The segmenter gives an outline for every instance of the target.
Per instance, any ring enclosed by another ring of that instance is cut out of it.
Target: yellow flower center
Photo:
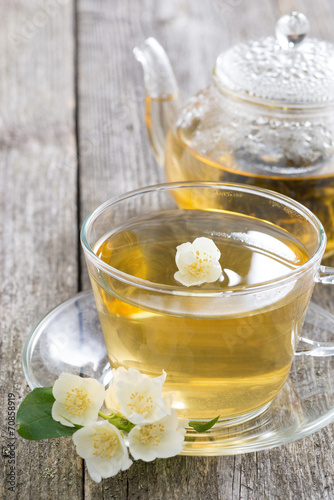
[[[153,400],[151,396],[145,396],[136,392],[135,392],[131,394],[130,398],[131,402],[127,404],[129,408],[139,414],[145,416],[153,409]]]
[[[90,398],[88,397],[87,393],[84,389],[80,388],[75,388],[68,392],[64,402],[65,407],[69,413],[80,416],[84,413],[91,402]]]
[[[192,264],[188,266],[190,273],[195,276],[198,277],[204,273],[207,273],[208,270],[212,261],[212,257],[211,255],[206,253],[207,252],[202,252],[202,255],[197,249],[196,253],[196,257],[195,260]]]
[[[141,439],[142,444],[156,446],[158,446],[163,438],[166,436],[164,434],[165,430],[164,425],[160,424],[149,424],[151,425],[146,425],[144,426],[140,429]]]
[[[115,454],[117,450],[118,446],[118,440],[117,436],[106,431],[99,432],[95,432],[93,436],[93,445],[95,450],[92,454],[101,458],[106,458],[111,459]]]

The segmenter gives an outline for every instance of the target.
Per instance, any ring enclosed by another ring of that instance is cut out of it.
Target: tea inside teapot
[[[194,97],[177,113],[177,85],[170,66],[163,79],[164,83],[173,81],[172,92],[163,95],[159,94],[159,75],[164,64],[150,71],[151,89],[147,87],[147,122],[152,144],[161,163],[163,158],[168,181],[200,180],[249,184],[277,191],[302,203],[313,211],[323,223],[328,237],[327,254],[334,253],[334,46],[328,42],[307,38],[309,23],[303,14],[293,12],[279,19],[276,28],[276,38],[270,37],[234,46],[218,57],[214,70],[212,83]],[[152,80],[155,88],[152,93]]]

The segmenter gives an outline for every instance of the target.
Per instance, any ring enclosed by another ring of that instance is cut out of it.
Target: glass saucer
[[[230,455],[258,451],[291,442],[315,432],[334,421],[334,360],[332,356],[322,357],[299,354],[295,358],[288,380],[282,390],[267,410],[259,416],[245,423],[228,427],[218,423],[211,430],[200,434],[190,430],[186,433],[186,440],[183,455]],[[64,371],[85,376],[92,376],[107,386],[112,378],[92,291],[80,293],[58,306],[49,313],[34,327],[25,344],[23,352],[23,365],[25,376],[31,388],[52,385],[58,376]],[[333,340],[334,324],[334,316],[311,302],[303,329],[303,336],[318,341],[329,342]]]

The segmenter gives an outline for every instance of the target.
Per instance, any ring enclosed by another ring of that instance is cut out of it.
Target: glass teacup
[[[135,368],[150,376],[160,376],[163,370],[168,374],[164,389],[173,392],[173,405],[180,416],[193,420],[210,420],[217,416],[228,425],[245,421],[258,415],[268,407],[285,383],[298,345],[304,349],[326,355],[334,349],[316,342],[301,340],[301,331],[315,282],[333,280],[334,271],[319,265],[327,242],[322,225],[314,214],[298,203],[284,196],[263,189],[231,184],[193,183],[166,184],[144,188],[113,198],[99,207],[86,220],[80,234],[111,367]],[[176,278],[178,269],[175,258],[178,247],[186,242],[193,243],[198,237],[212,240],[220,251],[221,274],[216,281],[186,286]]]

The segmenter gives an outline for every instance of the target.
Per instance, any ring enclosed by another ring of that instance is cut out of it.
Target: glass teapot
[[[195,96],[182,108],[179,103],[177,83],[166,53],[155,39],[150,38],[134,50],[135,57],[143,64],[146,92],[146,121],[150,139],[157,161],[165,165],[167,180],[174,181],[203,180],[250,184],[278,191],[304,204],[318,216],[325,228],[328,240],[326,255],[334,254],[334,45],[322,40],[308,38],[309,22],[302,13],[292,12],[278,19],[275,36],[236,45],[218,56],[214,70],[212,82]]]

